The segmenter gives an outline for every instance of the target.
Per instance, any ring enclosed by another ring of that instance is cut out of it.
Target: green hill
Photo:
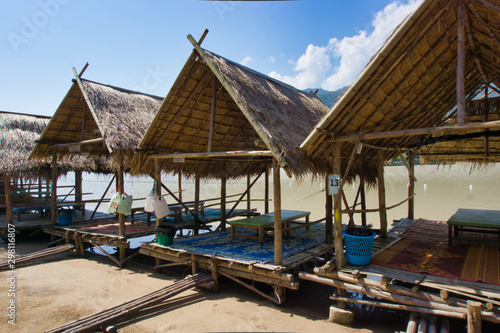
[[[335,91],[330,91],[319,88],[317,93],[316,95],[327,107],[331,108],[335,103],[339,97],[340,95],[347,87],[342,88]],[[309,89],[304,89],[304,91],[311,92],[317,91],[316,90],[316,88],[311,88]]]

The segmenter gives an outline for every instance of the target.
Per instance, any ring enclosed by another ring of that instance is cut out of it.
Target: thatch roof
[[[49,162],[43,161],[35,161],[27,160],[39,137],[49,122],[50,117],[45,116],[6,112],[1,111],[0,114],[0,174],[7,175],[12,177],[33,178],[41,177],[49,180],[51,176],[51,166]],[[74,159],[64,158],[59,161],[58,174],[65,174],[71,170],[88,171],[101,169],[105,171],[105,166],[101,165],[94,161],[86,159]]]
[[[371,60],[359,77],[351,86],[301,145],[312,157],[329,156],[331,140],[342,143],[342,153],[344,165],[351,152],[355,140],[375,146],[393,149],[398,147],[404,150],[427,138],[430,134],[403,133],[413,129],[434,128],[445,124],[448,115],[456,105],[457,61],[457,14],[459,1],[445,0],[424,0],[417,10],[403,21],[381,49]],[[500,22],[499,5],[487,0],[465,0],[464,18],[466,55],[465,60],[465,93],[468,100],[485,84],[497,84],[500,80]],[[353,172],[362,174],[366,166],[361,159],[369,160],[376,156],[378,150],[364,144],[362,153],[356,157],[352,168]],[[382,150],[385,161],[391,159],[398,155],[397,150]]]
[[[140,145],[134,159],[133,171],[150,174],[154,172],[154,157],[161,153],[163,157],[175,153],[185,153],[198,154],[196,158],[185,158],[181,164],[171,158],[158,159],[161,168],[167,172],[180,172],[186,176],[197,175],[201,177],[220,178],[225,174],[228,178],[260,173],[269,167],[273,155],[290,175],[300,177],[310,172],[315,172],[315,166],[305,153],[296,148],[305,138],[320,118],[328,112],[328,108],[313,94],[304,92],[203,49],[196,44],[195,48],[175,82]],[[209,151],[217,153],[228,152],[254,152],[260,156],[218,157],[204,157],[200,155]],[[213,119],[213,135],[211,139],[211,119]],[[266,157],[259,154],[266,151],[270,153]],[[215,99],[215,107],[213,117],[211,111]]]
[[[120,159],[125,158],[125,165],[145,133],[160,106],[162,98],[86,80],[80,79],[83,87],[83,92],[76,79],[55,113],[32,153],[31,158],[38,159],[50,159],[55,148],[58,156],[87,156],[96,160],[102,158],[116,162]]]
[[[15,177],[25,177],[29,178],[38,176],[40,169],[40,164],[28,161],[28,157],[37,140],[45,128],[51,117],[19,114],[7,112],[0,112],[0,174],[5,174]]]

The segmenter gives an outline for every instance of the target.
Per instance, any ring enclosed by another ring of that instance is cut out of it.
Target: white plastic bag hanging
[[[122,214],[126,215],[130,215],[131,213],[131,209],[133,201],[133,197],[124,193],[124,194],[121,195],[116,212]]]
[[[150,213],[154,212],[153,201],[155,196],[154,195],[152,190],[148,196],[147,196],[145,204],[144,211]]]
[[[112,214],[115,214],[118,207],[118,205],[120,200],[120,196],[117,192],[111,199],[108,206],[108,212]]]
[[[156,218],[162,218],[170,214],[170,211],[168,205],[165,200],[162,196],[157,196],[152,202],[152,204]]]

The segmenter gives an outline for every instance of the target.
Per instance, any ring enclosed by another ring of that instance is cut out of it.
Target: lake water
[[[500,209],[500,166],[493,165],[471,171],[470,165],[459,164],[451,166],[442,166],[428,165],[415,167],[417,181],[415,185],[415,218],[446,220],[459,208]],[[325,204],[324,179],[317,180],[306,179],[301,182],[288,178],[283,172],[281,176],[282,198],[282,209],[311,210],[311,219],[316,220],[325,217]],[[386,192],[386,205],[391,206],[400,202],[407,198],[408,173],[404,166],[387,166],[385,170]],[[96,176],[92,174],[83,174],[83,192],[90,192],[94,194],[84,196],[85,199],[100,199],[112,176]],[[151,191],[154,182],[150,178],[125,176],[125,192],[136,198],[145,198]],[[213,180],[201,181],[201,200],[220,197],[220,182]],[[227,195],[239,194],[246,190],[246,179],[227,181]],[[194,201],[194,181],[182,179],[183,201]],[[387,212],[389,224],[392,220],[407,217],[407,202],[402,205]],[[369,187],[366,191],[367,209],[378,208],[378,190]],[[251,190],[252,199],[264,199],[264,180],[262,176]],[[179,190],[177,177],[163,176],[162,182],[173,192]],[[357,184],[343,186],[349,203],[351,206],[357,191]],[[368,223],[372,223],[376,229],[379,225],[378,213],[367,213]],[[64,179],[59,179],[59,184],[74,184],[74,179],[71,173]],[[252,207],[264,213],[264,202],[253,202]],[[107,199],[112,196],[111,190],[115,189],[114,183],[106,195]],[[108,203],[103,203],[98,210],[106,211]],[[166,195],[167,203],[176,203],[173,199]],[[360,216],[356,213],[355,220],[356,224],[360,224]],[[136,201],[134,207],[142,206],[144,202]],[[93,209],[96,204],[88,204],[86,209]],[[241,203],[239,207],[245,208],[247,203]],[[269,192],[272,199],[272,184]],[[273,206],[270,201],[271,212]],[[235,200],[238,197],[227,199]]]

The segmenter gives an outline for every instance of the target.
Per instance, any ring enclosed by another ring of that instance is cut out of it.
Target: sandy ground
[[[0,332],[42,332],[89,314],[106,309],[171,284],[182,278],[183,270],[158,273],[151,268],[153,263],[150,258],[138,256],[135,262],[130,263],[123,269],[119,269],[108,258],[88,252],[88,258],[80,258],[73,254],[67,253],[40,260],[36,264],[0,272],[0,308],[3,312],[0,324]],[[202,289],[192,289],[180,294],[156,307],[142,312],[139,317],[118,326],[119,332],[129,333],[136,332],[243,332],[255,331],[266,332],[272,331],[287,332],[395,332],[395,327],[376,328],[375,324],[353,328],[328,323],[328,309],[331,302],[328,298],[332,290],[319,289],[316,284],[305,285],[300,291],[289,292],[287,296],[288,302],[282,306],[277,306],[248,290],[227,280],[220,280],[221,287],[218,293]],[[45,243],[24,239],[16,242],[16,250],[20,253],[28,253],[46,247]],[[9,323],[7,318],[9,302],[15,298],[16,309],[15,326]],[[15,274],[15,297],[9,296],[9,279]],[[2,244],[0,251],[0,259],[7,258],[6,245]]]

